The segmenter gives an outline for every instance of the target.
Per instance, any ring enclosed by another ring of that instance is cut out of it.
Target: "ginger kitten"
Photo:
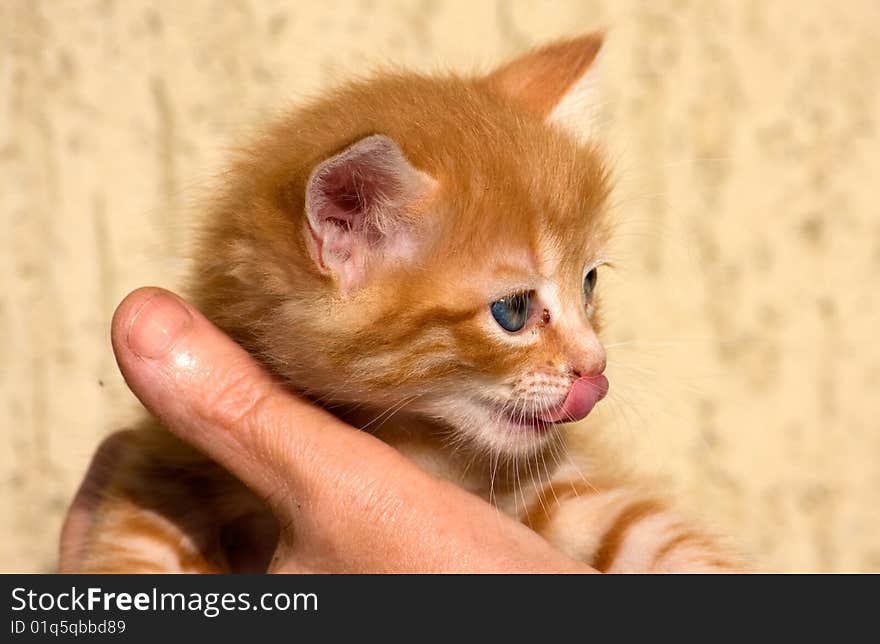
[[[600,274],[609,233],[603,212],[610,185],[600,149],[590,134],[590,117],[595,108],[593,64],[602,42],[592,34],[534,51],[481,78],[388,74],[342,87],[278,120],[233,165],[208,212],[191,287],[194,304],[291,387],[356,426],[372,432],[439,476],[452,480],[529,525],[563,551],[603,571],[730,571],[737,563],[713,538],[682,521],[661,498],[616,475],[614,462],[559,457],[567,447],[561,424],[584,418],[606,393],[605,353],[598,339]],[[230,475],[147,418],[139,428],[113,435],[96,457],[106,466],[81,563],[81,571],[265,571],[277,528],[260,501]]]

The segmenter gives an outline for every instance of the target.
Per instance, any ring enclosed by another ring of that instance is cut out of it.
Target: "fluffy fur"
[[[566,445],[563,430],[546,419],[560,413],[576,380],[593,387],[604,368],[604,352],[598,340],[600,277],[596,292],[584,297],[584,275],[602,265],[609,234],[603,211],[610,186],[600,147],[583,127],[595,110],[595,61],[601,38],[592,35],[554,44],[521,57],[485,77],[386,74],[346,85],[278,120],[234,161],[206,216],[191,293],[195,305],[295,390],[393,445],[427,469],[456,482],[524,521],[562,550],[602,570],[731,570],[735,561],[710,537],[681,521],[663,501],[614,475],[615,463],[593,460],[585,472],[559,464]],[[230,476],[147,419],[139,429],[115,435],[96,457],[114,463],[103,482],[82,562],[87,571],[193,570],[263,570],[271,552],[254,544],[271,544],[275,526],[260,502]],[[493,319],[489,304],[513,293],[530,293],[531,304],[523,331],[508,333]]]

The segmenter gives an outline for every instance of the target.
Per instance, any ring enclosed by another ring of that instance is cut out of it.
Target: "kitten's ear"
[[[380,257],[407,258],[418,244],[411,216],[413,206],[425,196],[434,182],[432,178],[412,166],[396,143],[385,135],[373,135],[360,140],[341,152],[319,164],[312,172],[307,182],[305,205],[315,261],[321,269],[333,275],[343,292],[351,291],[361,285],[370,264]]]
[[[561,126],[582,140],[587,140],[594,132],[598,118],[599,99],[598,95],[599,55],[603,38],[601,33],[593,33],[581,37],[557,42],[531,52],[503,66],[488,76],[487,80],[493,88],[548,122]]]

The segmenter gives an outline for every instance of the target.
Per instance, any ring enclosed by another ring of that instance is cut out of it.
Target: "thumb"
[[[117,308],[112,323],[112,344],[121,372],[134,394],[168,429],[221,464],[269,504],[283,524],[293,522],[303,525],[301,515],[320,503],[328,488],[337,494],[346,482],[335,476],[331,486],[321,484],[330,461],[334,472],[357,472],[362,462],[403,459],[394,450],[364,433],[357,432],[323,410],[299,398],[280,386],[251,356],[192,307],[172,293],[156,288],[141,288],[129,294]]]

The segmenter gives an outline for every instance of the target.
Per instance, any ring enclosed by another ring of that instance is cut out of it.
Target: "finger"
[[[304,506],[288,502],[290,497],[306,497],[314,488],[315,473],[329,457],[344,467],[347,460],[354,468],[358,452],[375,450],[381,443],[346,426],[330,414],[294,396],[277,383],[252,357],[182,299],[162,289],[145,288],[132,292],[118,307],[112,322],[112,343],[121,372],[135,395],[170,430],[217,461],[275,507],[276,514],[297,514]]]

